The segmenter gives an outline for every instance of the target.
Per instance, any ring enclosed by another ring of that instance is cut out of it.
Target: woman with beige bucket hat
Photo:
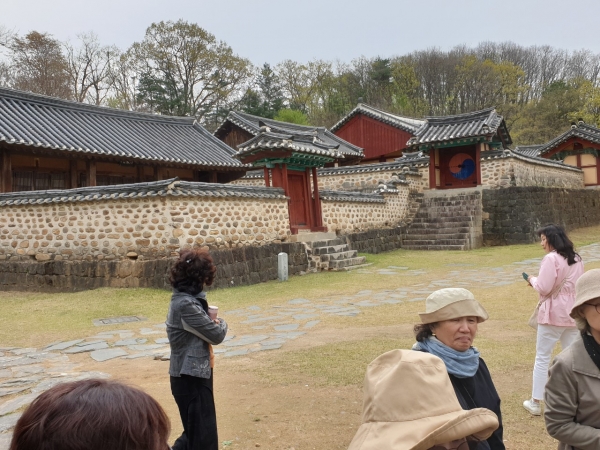
[[[409,350],[394,350],[377,357],[367,368],[364,385],[364,397],[362,423],[349,446],[349,450],[470,450],[471,445],[487,438],[498,426],[497,416],[487,409],[479,408],[466,411],[459,404],[449,379],[443,362],[433,355]]]
[[[469,290],[461,288],[446,288],[435,291],[427,297],[425,304],[425,312],[419,314],[422,323],[414,327],[417,342],[412,349],[430,353],[442,359],[445,364],[449,377],[459,402],[463,409],[487,408],[497,415],[500,425],[489,438],[477,446],[477,450],[504,450],[503,431],[499,397],[486,364],[473,344],[478,328],[478,324],[488,319],[488,313]]]
[[[577,340],[555,358],[550,369],[544,397],[546,405],[544,416],[547,430],[550,435],[559,441],[558,450],[600,450],[600,269],[593,269],[583,274],[576,283],[576,295],[575,302],[570,314],[581,333],[581,338]]]

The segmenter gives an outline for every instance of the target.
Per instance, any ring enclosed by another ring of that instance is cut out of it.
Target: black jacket
[[[503,442],[503,430],[500,406],[501,402],[492,380],[488,369],[483,359],[479,358],[479,368],[473,377],[467,378],[461,378],[448,374],[453,385],[455,392],[462,407],[466,410],[477,408],[486,408],[492,411],[498,416],[499,423],[499,427],[487,440],[490,450],[505,450],[505,446]],[[476,449],[483,450],[488,447],[480,444]]]

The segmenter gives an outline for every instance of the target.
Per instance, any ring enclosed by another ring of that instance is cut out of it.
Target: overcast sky
[[[561,0],[361,0],[306,0],[296,1],[274,0],[101,0],[94,2],[79,0],[0,0],[0,25],[22,34],[32,30],[49,33],[59,40],[75,39],[78,33],[94,31],[104,44],[114,44],[123,50],[143,38],[145,30],[152,22],[183,19],[199,25],[230,45],[238,55],[248,58],[257,65],[267,62],[274,64],[286,59],[304,62],[314,59],[350,61],[359,56],[395,56],[434,46],[446,50],[460,44],[471,46],[483,41],[511,41],[524,46],[545,44],[570,50],[587,49],[600,54],[600,39],[599,34],[600,0],[565,1]]]

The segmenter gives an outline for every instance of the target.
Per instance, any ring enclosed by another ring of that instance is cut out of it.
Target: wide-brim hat
[[[582,275],[579,278],[576,282],[576,295],[574,304],[569,315],[573,318],[579,318],[578,308],[588,301],[596,298],[600,298],[600,269],[593,269],[586,272]]]
[[[497,417],[492,411],[482,408],[463,410],[459,403],[442,360],[435,356],[424,352],[408,350],[393,350],[378,357],[368,366],[365,378],[363,413],[362,423],[350,444],[349,450],[426,450],[435,445],[450,442],[464,437],[473,436],[481,441],[487,439],[499,425]]]
[[[422,323],[427,324],[461,317],[472,316],[477,317],[479,323],[488,319],[489,315],[483,307],[469,290],[462,288],[444,288],[431,293],[427,298],[425,302],[426,311],[423,313],[419,313]]]

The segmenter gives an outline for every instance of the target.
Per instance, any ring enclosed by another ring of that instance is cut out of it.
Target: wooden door
[[[290,223],[291,227],[304,228],[310,227],[308,216],[306,193],[306,184],[307,180],[305,174],[302,172],[296,172],[288,171],[288,194],[290,198],[289,203],[289,207]]]
[[[448,189],[477,186],[478,172],[480,169],[476,156],[476,151],[475,146],[470,146],[466,147],[460,147],[444,149],[440,149],[440,189]]]

